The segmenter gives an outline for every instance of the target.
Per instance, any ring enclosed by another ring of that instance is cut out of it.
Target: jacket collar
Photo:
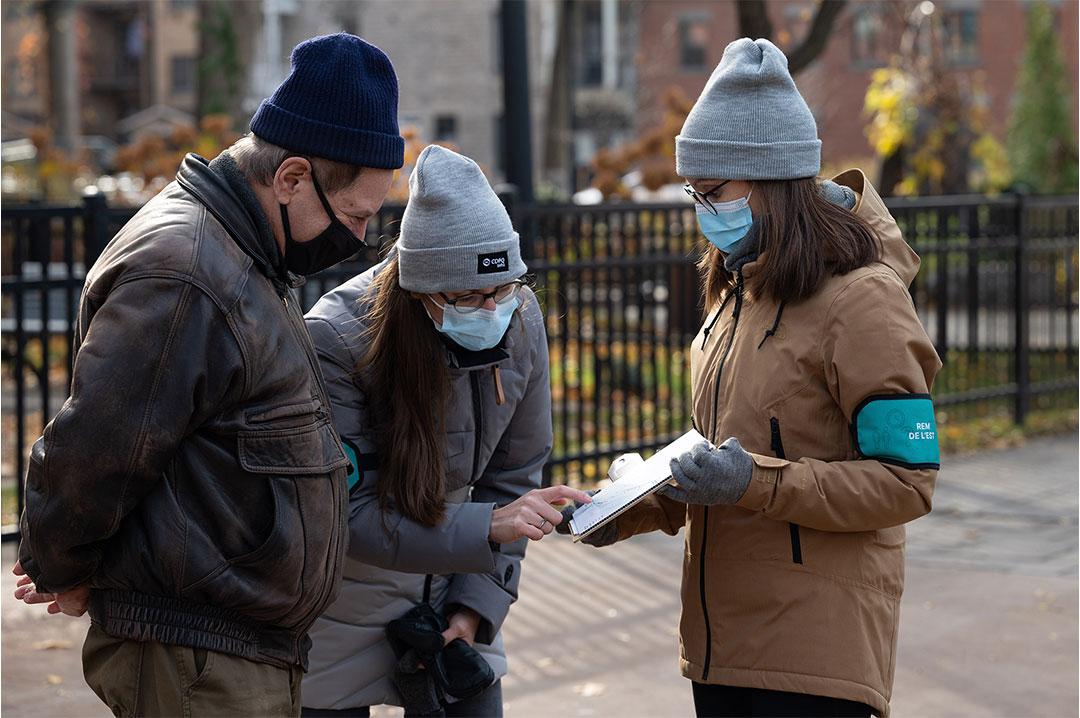
[[[250,256],[259,270],[276,284],[291,286],[290,277],[284,269],[279,250],[273,236],[268,231],[268,223],[260,208],[248,205],[229,181],[217,159],[213,165],[201,156],[189,152],[182,162],[176,181],[208,210],[222,225],[228,234],[246,254]]]
[[[509,354],[506,348],[507,340],[512,327],[507,330],[502,340],[494,348],[478,351],[469,350],[461,346],[441,332],[437,332],[439,338],[447,349],[448,364],[451,369],[474,370],[489,367],[509,358]]]

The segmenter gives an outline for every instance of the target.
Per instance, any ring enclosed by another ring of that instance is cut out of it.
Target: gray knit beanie
[[[506,210],[479,167],[473,160],[440,146],[432,145],[421,151],[409,180],[410,196],[402,218],[400,236],[396,244],[400,285],[404,290],[422,293],[457,292],[503,284],[521,277],[527,269],[520,256],[519,235],[514,230]]]
[[[785,55],[768,40],[743,38],[729,44],[676,138],[676,173],[683,178],[713,178],[743,180],[764,179],[792,179],[816,176],[820,169],[820,143],[814,117],[791,77]]]

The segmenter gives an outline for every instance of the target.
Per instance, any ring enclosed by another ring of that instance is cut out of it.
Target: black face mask
[[[286,204],[279,204],[285,237],[285,267],[291,272],[304,276],[313,275],[346,259],[360,251],[363,245],[334,213],[313,173],[312,182],[318,196],[330,220],[329,226],[308,242],[297,242],[292,237]]]

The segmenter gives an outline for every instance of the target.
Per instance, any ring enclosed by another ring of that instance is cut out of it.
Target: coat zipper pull
[[[499,365],[492,366],[496,397],[496,404],[500,406],[505,404],[505,396],[501,378],[501,373]]]

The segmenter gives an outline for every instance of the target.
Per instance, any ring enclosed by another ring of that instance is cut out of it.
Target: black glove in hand
[[[610,522],[592,532],[581,540],[581,542],[595,547],[602,547],[615,543],[618,537],[618,532],[615,520]],[[574,513],[582,504],[576,502],[562,509],[562,520],[556,527],[556,532],[565,535],[571,534],[570,521]],[[588,491],[589,496],[595,495],[598,490]]]
[[[581,502],[574,501],[561,510],[562,520],[555,528],[556,533],[567,535],[571,534],[570,523],[575,511],[583,505]],[[585,492],[591,497],[599,491],[595,489]]]

